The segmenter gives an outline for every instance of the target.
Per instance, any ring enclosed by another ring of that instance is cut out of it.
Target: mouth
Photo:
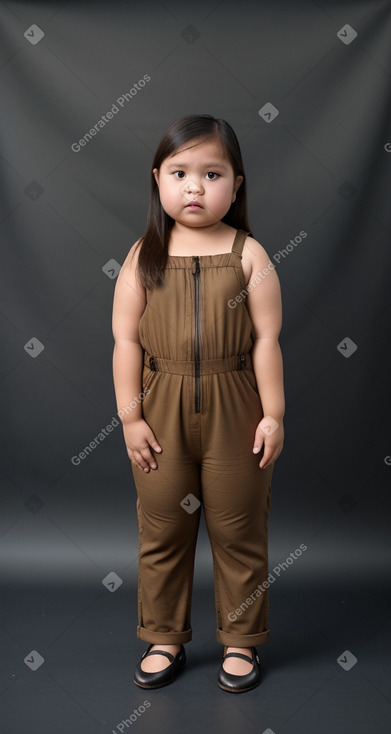
[[[191,207],[192,208],[203,208],[201,204],[199,202],[195,201],[192,201],[188,203],[185,208]]]

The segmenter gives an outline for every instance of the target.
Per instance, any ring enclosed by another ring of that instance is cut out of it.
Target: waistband
[[[200,375],[211,374],[221,372],[241,370],[252,370],[251,354],[248,352],[228,357],[206,360],[199,360],[200,370]],[[195,376],[195,360],[172,360],[151,355],[144,349],[144,364],[152,370],[175,374]]]

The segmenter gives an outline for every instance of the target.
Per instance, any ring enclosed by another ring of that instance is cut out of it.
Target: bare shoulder
[[[271,268],[275,267],[271,264],[269,256],[265,249],[257,240],[250,236],[247,236],[244,243],[242,254],[242,265],[245,276],[245,281],[247,286],[255,278],[258,273],[263,271],[267,268],[271,269]]]
[[[112,324],[113,326],[113,334],[116,341],[122,340],[131,341],[139,343],[139,335],[138,331],[140,319],[146,305],[146,293],[136,272],[139,250],[138,244],[140,241],[139,239],[130,249],[118,275],[114,291]]]
[[[142,285],[138,276],[137,268],[142,238],[139,238],[131,247],[124,261],[118,276],[118,281],[126,281],[131,283],[133,289],[135,289],[138,295],[145,298],[145,289]]]
[[[250,236],[247,236],[244,245],[243,250],[243,254],[248,258],[252,265],[253,269],[262,268],[267,266],[270,260],[269,255],[265,249],[257,240]]]
[[[282,323],[282,308],[281,289],[275,266],[264,247],[258,241],[251,237],[246,237],[244,249],[248,252],[252,265],[252,273],[248,284],[247,305],[253,324],[255,339],[268,338],[278,338]]]
[[[139,238],[131,247],[123,263],[122,268],[125,269],[135,270],[137,266],[141,243],[143,238]]]

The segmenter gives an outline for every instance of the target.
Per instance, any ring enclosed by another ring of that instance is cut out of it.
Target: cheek
[[[177,190],[177,187],[173,186],[168,186],[160,191],[160,200],[163,206],[167,207],[172,209],[177,207],[180,203],[180,195]]]
[[[215,189],[215,194],[216,200],[224,200],[231,197],[232,191],[232,187],[228,184],[223,186],[222,186]]]
[[[175,192],[175,187],[171,185],[171,182],[167,183],[164,184],[166,185],[161,186],[160,191],[160,195],[162,200],[166,200],[168,201],[174,198]]]

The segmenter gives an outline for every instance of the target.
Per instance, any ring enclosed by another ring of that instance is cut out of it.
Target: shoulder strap
[[[249,232],[239,229],[238,228],[231,250],[231,252],[235,253],[241,256],[245,240],[249,233]]]

